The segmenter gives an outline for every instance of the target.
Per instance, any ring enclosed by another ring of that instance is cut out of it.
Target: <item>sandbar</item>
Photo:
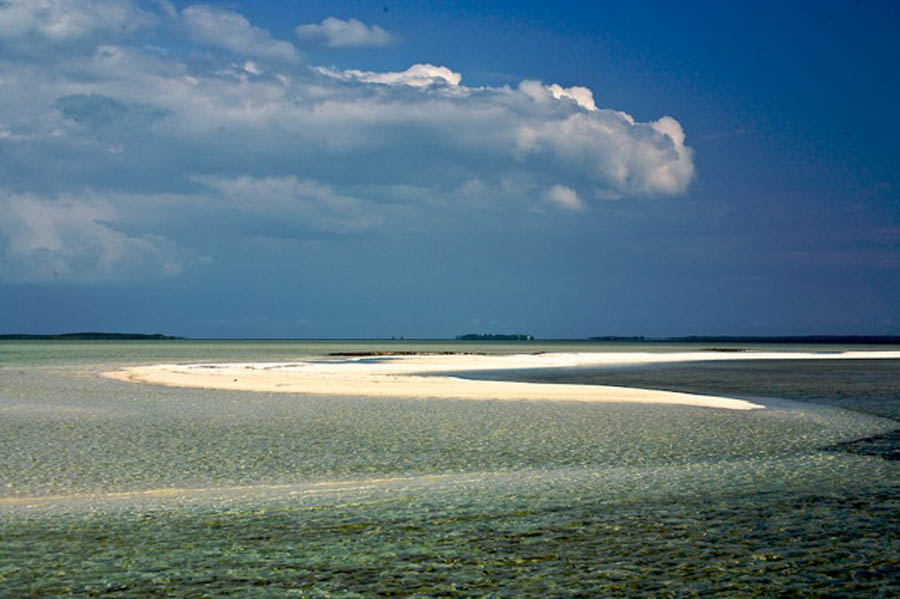
[[[899,351],[862,351],[825,353],[803,352],[732,352],[701,351],[661,353],[626,352],[552,353],[505,355],[467,354],[424,354],[370,357],[322,358],[293,362],[162,364],[134,366],[102,374],[106,377],[124,381],[170,386],[225,390],[320,395],[489,400],[655,403],[742,410],[763,408],[761,404],[734,398],[647,389],[592,385],[476,380],[467,379],[443,373],[474,371],[640,364],[721,360],[778,359],[840,359],[881,358],[900,359]]]

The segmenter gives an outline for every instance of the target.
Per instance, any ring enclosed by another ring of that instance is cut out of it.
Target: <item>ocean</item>
[[[766,409],[739,411],[668,405],[334,397],[159,387],[100,378],[99,373],[121,366],[164,362],[293,361],[351,352],[402,352],[683,351],[709,348],[701,345],[542,342],[286,341],[0,342],[0,597],[367,597],[390,596],[451,597],[900,597],[900,476],[897,441],[900,416],[900,360],[731,361],[640,366],[462,374],[466,377],[633,386],[752,398]],[[720,346],[722,350],[757,349],[835,351],[860,347]]]

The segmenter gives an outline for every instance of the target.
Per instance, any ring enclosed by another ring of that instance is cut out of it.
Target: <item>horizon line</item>
[[[189,337],[155,333],[136,333],[84,331],[68,333],[0,333],[0,340],[73,340],[101,340],[191,341],[248,341],[343,342],[351,341],[436,342],[453,342],[470,344],[503,343],[532,344],[546,342],[580,342],[585,343],[624,342],[647,343],[696,342],[749,343],[815,343],[900,344],[900,335],[882,334],[836,334],[746,335],[679,335],[673,336],[613,335],[574,337],[551,337],[541,338],[533,336],[529,339],[461,339],[457,337],[405,337],[401,336],[379,337]],[[503,336],[502,334],[485,334],[486,337]]]

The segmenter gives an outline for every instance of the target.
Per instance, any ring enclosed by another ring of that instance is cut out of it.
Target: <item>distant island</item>
[[[521,334],[483,334],[467,333],[469,334],[459,335],[455,339],[459,341],[533,341],[534,339],[533,335]]]
[[[0,334],[0,340],[180,340],[184,339],[183,337],[171,336],[160,334],[118,333],[88,332],[80,332],[78,333],[50,334]]]

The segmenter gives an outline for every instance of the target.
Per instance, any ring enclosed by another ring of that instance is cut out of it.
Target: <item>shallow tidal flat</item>
[[[392,595],[449,596],[890,596],[900,594],[900,481],[896,461],[824,447],[897,429],[892,419],[828,405],[759,398],[764,410],[731,410],[673,405],[532,401],[479,401],[386,397],[323,396],[164,387],[101,379],[107,364],[73,364],[62,360],[49,364],[3,364],[0,379],[0,596],[279,596],[342,597]],[[885,402],[900,402],[888,363],[878,363]],[[763,364],[747,380],[769,380]]]

